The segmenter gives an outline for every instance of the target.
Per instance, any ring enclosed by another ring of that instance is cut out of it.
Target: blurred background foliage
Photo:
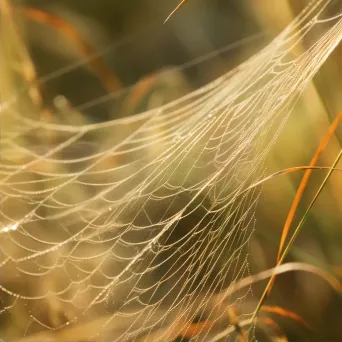
[[[48,108],[63,106],[64,96],[71,107],[82,113],[84,122],[98,122],[134,114],[161,105],[205,84],[237,65],[256,52],[285,27],[308,1],[298,0],[191,0],[163,26],[163,21],[179,2],[175,0],[72,0],[36,0],[16,1],[11,2],[18,9],[16,13],[38,76],[42,81],[42,93],[44,105]],[[342,46],[339,46],[322,68],[301,98],[272,151],[269,160],[267,174],[289,167],[307,165],[334,117],[342,110]],[[334,340],[342,337],[342,300],[323,281],[312,275],[292,273],[280,276],[267,302],[295,311],[307,320],[316,332],[309,333],[288,318],[281,321],[292,341]],[[287,260],[303,261],[318,265],[340,277],[342,276],[342,175],[336,171],[325,187]],[[250,244],[250,256],[253,273],[275,265],[280,236],[285,220],[303,173],[299,172],[270,180],[265,184],[258,206],[255,234]],[[40,22],[24,13],[23,8],[32,8],[56,15],[69,24],[93,47],[116,81],[110,95],[103,81],[88,65],[87,56],[54,27]],[[338,127],[334,138],[320,159],[319,165],[330,166],[342,145],[342,127]],[[298,221],[315,193],[326,172],[315,170],[296,217]],[[246,40],[233,48],[214,54],[212,58],[197,64],[187,64],[198,58],[241,40]],[[266,284],[262,283],[255,287],[256,298]]]

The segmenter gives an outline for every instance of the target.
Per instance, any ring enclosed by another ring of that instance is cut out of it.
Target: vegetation
[[[202,140],[186,148],[193,149],[182,165],[177,158],[169,164],[150,186],[138,188],[160,169],[168,147],[168,135],[175,126],[163,117],[146,130],[159,139],[149,144],[149,136],[137,136],[136,141],[145,141],[148,147],[120,151],[121,142],[145,127],[144,115],[159,109],[186,116],[187,120],[203,109],[196,101],[178,100],[217,79],[256,54],[284,29],[309,2],[304,0],[225,1],[184,0],[180,3],[148,0],[131,2],[113,1],[86,1],[72,4],[68,1],[1,1],[1,109],[0,228],[0,273],[0,329],[5,339],[79,341],[95,335],[99,341],[110,338],[114,341],[132,324],[129,318],[134,310],[126,290],[135,279],[123,277],[123,287],[103,301],[95,288],[105,287],[105,279],[116,279],[110,263],[102,264],[95,258],[108,252],[108,242],[116,238],[107,227],[97,236],[95,227],[103,227],[112,217],[109,212],[92,220],[92,213],[104,211],[107,204],[124,201],[127,194],[134,193],[128,206],[117,207],[119,237],[125,236],[129,227],[141,234],[124,241],[135,249],[116,251],[129,261],[145,241],[153,240],[158,229],[169,224],[169,230],[151,245],[151,251],[131,274],[149,274],[133,286],[142,292],[139,301],[145,306],[165,299],[165,304],[135,321],[141,331],[139,335],[125,335],[128,341],[159,341],[167,335],[169,341],[248,341],[254,338],[260,341],[339,341],[342,337],[341,263],[342,257],[342,190],[342,132],[341,33],[335,35],[336,47],[315,76],[300,95],[293,110],[284,111],[284,117],[291,113],[280,135],[272,125],[265,135],[265,141],[271,137],[275,142],[267,155],[266,166],[242,187],[233,187],[245,176],[243,167],[237,175],[229,168],[223,170],[235,183],[228,188],[226,178],[217,177],[215,191],[194,191],[212,174],[211,163],[220,165],[220,157],[200,153]],[[318,22],[307,35],[300,36],[306,25],[298,26],[298,34],[302,39],[283,56],[301,62],[317,37],[323,37],[326,27]],[[104,190],[135,173],[135,161],[142,171],[145,164],[139,162],[142,153],[152,168],[112,194],[107,192],[102,203],[91,200],[100,196],[93,184],[101,184]],[[184,320],[167,314],[169,301],[179,296],[181,305],[189,304],[192,313]],[[235,188],[237,194],[224,219],[217,217],[215,203],[228,198]],[[341,13],[334,1],[326,0],[327,9],[323,16],[341,23]],[[167,175],[185,191],[173,198],[171,186],[159,192]],[[77,173],[81,175],[58,193],[55,203],[44,197],[49,191],[65,184]],[[81,270],[94,276],[92,288],[72,278]],[[187,251],[198,245],[201,252],[192,265],[186,264]],[[183,263],[164,288],[156,285],[169,275],[174,266]],[[222,228],[217,242],[231,236],[229,243],[220,248],[210,239]],[[145,206],[146,193],[165,200]],[[210,293],[204,307],[198,296],[185,296],[196,292],[199,287],[203,296]],[[279,73],[291,63],[284,58],[274,71]],[[196,275],[193,284],[183,283],[186,272]],[[213,129],[221,139],[226,130],[222,120],[222,127]],[[198,154],[204,158],[202,164],[192,172]],[[62,124],[81,134],[69,144],[74,137]],[[248,197],[250,193],[259,201],[249,207]],[[76,290],[65,297],[70,282]],[[94,179],[82,170],[99,172]],[[264,86],[256,80],[254,94]],[[128,314],[116,317],[114,326],[113,315],[116,311]],[[237,233],[230,233],[230,224],[238,227]],[[222,140],[222,150],[227,151],[230,145]],[[303,78],[307,75],[293,72],[292,77]],[[45,280],[38,280],[37,274],[48,275]],[[248,244],[239,245],[242,234]],[[329,44],[322,40],[321,52]],[[77,255],[81,255],[83,263],[77,264]],[[222,282],[218,275],[227,271]],[[158,319],[165,316],[165,322],[160,325]],[[90,206],[83,213],[83,202]],[[210,89],[199,95],[206,97]],[[73,261],[79,269],[71,269]],[[222,307],[229,297],[229,305]],[[239,224],[248,220],[246,227]],[[217,106],[226,100],[222,97]],[[238,130],[243,121],[236,124]]]

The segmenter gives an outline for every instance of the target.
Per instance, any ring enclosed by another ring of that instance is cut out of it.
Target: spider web
[[[205,317],[214,323],[209,328],[204,325],[192,337],[192,341],[218,341],[229,324],[226,307],[242,307],[249,290],[235,296],[228,296],[223,302],[215,301],[216,295],[227,290],[231,284],[248,274],[247,245],[255,223],[255,207],[261,190],[249,187],[264,176],[267,155],[301,93],[342,38],[342,13],[337,1],[314,1],[270,44],[238,67],[203,87],[171,103],[136,115],[99,124],[65,123],[70,119],[56,113],[52,121],[42,119],[34,106],[29,103],[29,88],[2,102],[1,113],[0,214],[1,316],[13,337],[37,336],[38,332],[56,332],[81,326],[83,339],[121,341],[173,341],[180,332],[189,332],[191,322]],[[248,318],[250,313],[242,311],[237,315],[240,322]],[[88,322],[97,322],[96,329],[86,330]],[[4,79],[13,82],[13,76],[5,75]],[[68,340],[73,339],[72,330],[68,330]]]

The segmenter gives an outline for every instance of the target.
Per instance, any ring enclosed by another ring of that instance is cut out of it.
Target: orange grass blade
[[[164,336],[167,336],[168,340],[171,339],[181,338],[186,339],[191,339],[200,333],[209,331],[215,324],[215,322],[207,321],[202,321],[204,322],[185,324],[181,322],[176,324],[171,324],[168,328],[164,329],[159,329],[154,333],[140,339],[139,338],[139,342],[152,342]]]
[[[278,335],[274,336],[273,335],[274,341],[281,342],[289,342],[288,339],[283,332],[279,325],[273,320],[267,317],[264,317],[260,319],[260,322],[267,326],[273,328],[271,329],[276,330],[277,334]]]
[[[315,202],[323,188],[328,179],[342,156],[342,149],[336,158],[332,166],[315,195],[304,215],[302,219],[295,230],[292,236],[285,249],[281,255],[279,261],[277,262],[277,266],[281,265],[287,254],[292,245],[300,231],[300,229],[305,220],[305,219]],[[251,319],[254,320],[263,303],[268,295],[274,283],[277,274],[273,274],[267,285],[263,294]],[[328,133],[323,140],[320,145],[325,145],[326,147],[327,141],[324,139],[326,138],[329,140],[336,127],[342,116],[341,112],[334,121],[330,128],[329,127]],[[320,150],[318,148],[317,154]]]
[[[277,262],[279,262],[284,246],[286,238],[288,235],[293,219],[305,189],[308,183],[310,177],[312,173],[312,169],[308,169],[305,173],[298,189],[295,197],[289,212],[284,226],[278,251]],[[319,158],[326,147],[337,127],[342,118],[342,111],[335,119],[329,128],[326,134],[321,141],[316,151],[316,152],[309,165],[311,167],[315,166]]]
[[[278,252],[277,261],[278,266],[281,262],[282,254],[284,247],[285,242],[287,237],[289,233],[290,227],[294,218],[297,209],[312,172],[313,168],[316,164],[319,158],[323,152],[334,133],[338,125],[342,118],[342,111],[335,119],[328,129],[327,133],[325,135],[321,141],[309,165],[310,168],[307,169],[303,177],[291,207],[283,228],[281,239]],[[265,294],[265,298],[261,298],[263,302],[266,297],[271,291],[275,281],[276,275],[271,278],[266,290]]]
[[[145,77],[138,82],[132,89],[129,97],[127,102],[125,104],[124,102],[123,110],[122,108],[123,113],[128,113],[130,114],[143,98],[147,95],[149,90],[151,90],[154,84],[156,79],[155,75],[152,74]]]
[[[261,307],[261,310],[268,313],[272,313],[283,317],[289,318],[297,322],[301,325],[308,329],[308,330],[312,330],[312,329],[308,323],[299,315],[296,313],[286,309],[276,306],[267,306],[265,305]]]
[[[81,53],[88,57],[88,61],[89,65],[98,76],[104,85],[107,91],[111,93],[121,89],[121,83],[119,80],[101,59],[92,57],[96,55],[96,50],[84,39],[81,36],[73,26],[57,16],[34,8],[22,7],[24,8],[17,8],[24,13],[28,18],[36,22],[50,26],[64,36],[64,37],[77,46]]]
[[[189,0],[182,0],[182,1],[169,15],[166,19],[165,18],[164,25],[180,8]]]
[[[214,326],[214,323],[209,321],[202,321],[204,322],[194,323],[196,324],[191,324],[185,327],[180,331],[178,336],[181,337],[190,339],[194,337],[200,333],[208,331]]]

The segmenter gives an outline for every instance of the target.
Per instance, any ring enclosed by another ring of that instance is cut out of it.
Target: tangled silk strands
[[[99,317],[106,317],[96,329],[86,333],[86,338],[93,340],[128,341],[143,341],[159,331],[154,341],[173,341],[175,327],[180,330],[205,313],[213,321],[219,321],[227,312],[221,308],[228,305],[241,306],[249,292],[226,298],[224,303],[209,305],[214,294],[225,291],[229,285],[248,274],[247,246],[255,221],[255,211],[259,190],[250,185],[263,178],[266,157],[301,93],[342,38],[342,10],[336,1],[315,0],[270,44],[240,66],[205,86],[171,103],[137,115],[104,123],[87,125],[58,123],[41,120],[34,107],[28,104],[28,94],[19,94],[14,101],[1,103],[0,214],[1,316],[13,325],[16,337],[23,338],[39,332],[53,333],[72,326],[76,327]],[[213,341],[227,328],[215,326],[197,332],[194,341]],[[295,55],[299,44],[303,52]]]

